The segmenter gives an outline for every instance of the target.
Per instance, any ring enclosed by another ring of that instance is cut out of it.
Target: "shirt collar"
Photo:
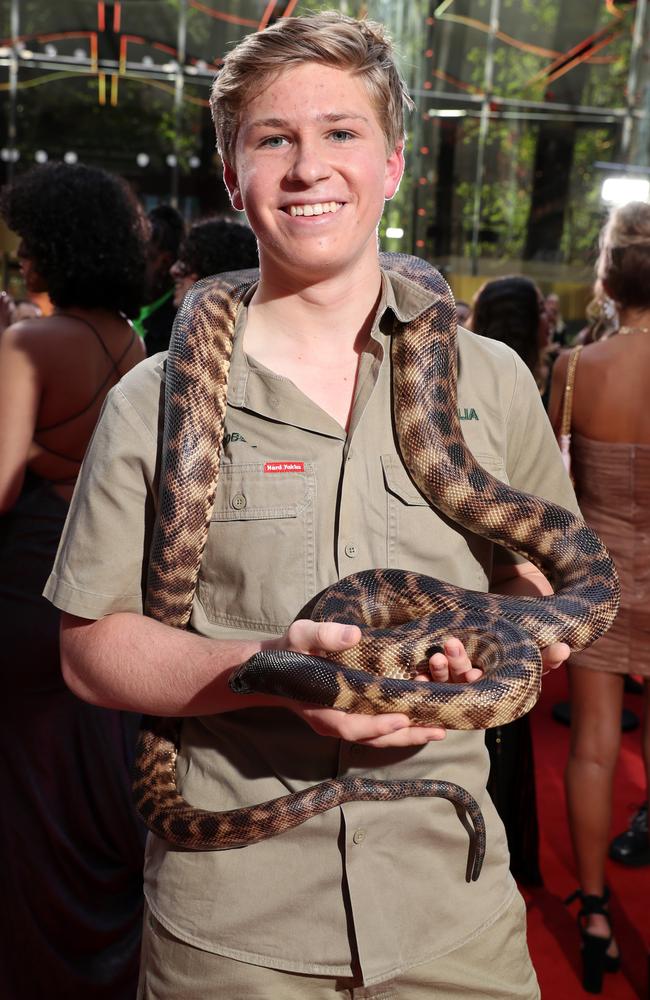
[[[396,272],[382,269],[382,285],[380,299],[371,333],[371,339],[381,346],[384,337],[394,331],[390,313],[400,323],[411,322],[440,298],[439,294],[424,288],[408,278]],[[252,297],[257,286],[253,285],[246,295],[237,313],[232,357],[228,383],[228,404],[241,407],[245,405],[247,384],[250,368],[243,349],[243,334],[245,327],[248,303]]]
[[[381,275],[385,292],[385,308],[390,308],[399,322],[403,323],[412,321],[428,308],[440,299],[440,295],[423,287],[412,280],[394,271],[384,270]]]

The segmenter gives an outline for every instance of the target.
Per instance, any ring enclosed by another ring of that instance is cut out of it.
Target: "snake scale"
[[[359,624],[363,638],[356,647],[326,659],[282,651],[259,652],[234,672],[230,687],[239,692],[264,691],[357,713],[404,712],[418,723],[437,723],[451,729],[482,729],[507,723],[528,711],[539,697],[542,647],[563,640],[575,651],[588,645],[609,629],[618,610],[619,588],[615,567],[601,541],[579,518],[564,509],[498,481],[478,465],[464,441],[456,410],[457,347],[454,300],[443,278],[425,262],[405,255],[381,254],[381,265],[425,289],[434,302],[412,321],[396,325],[392,339],[394,421],[401,454],[413,481],[430,504],[464,528],[513,550],[538,566],[552,582],[554,595],[542,598],[510,597],[473,592],[401,570],[374,570],[351,575],[318,594],[297,616]],[[242,272],[199,281],[180,308],[167,361],[164,439],[156,525],[151,549],[145,613],[174,627],[187,626],[218,480],[232,339],[237,308],[258,274]],[[485,828],[479,806],[464,788],[441,780],[381,781],[364,776],[327,780],[310,789],[247,808],[218,813],[193,808],[177,791],[175,771],[179,721],[146,719],[137,748],[134,794],[137,807],[150,829],[176,846],[197,850],[241,847],[280,833],[348,800],[393,800],[411,796],[439,796],[450,799],[471,836],[466,878],[478,878],[485,848]],[[423,683],[412,679],[449,634],[460,638],[484,676],[474,684]]]

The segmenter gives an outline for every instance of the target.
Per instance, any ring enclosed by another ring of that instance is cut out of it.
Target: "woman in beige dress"
[[[647,779],[650,772],[650,739],[648,683],[650,676],[650,410],[646,404],[650,375],[650,204],[632,203],[613,211],[602,234],[597,273],[607,295],[616,303],[620,328],[614,335],[585,347],[578,357],[573,395],[571,455],[577,493],[585,519],[600,535],[613,555],[622,582],[621,611],[611,631],[587,650],[570,658],[569,669],[571,700],[571,747],[565,777],[568,814],[579,883],[578,898],[585,988],[590,992],[601,991],[603,972],[616,970],[620,963],[608,913],[605,868],[611,820],[613,778],[620,744],[620,724],[625,674],[633,673],[644,677],[643,754]],[[555,428],[559,430],[570,351],[561,356],[554,369],[549,414]],[[645,841],[637,855],[637,864],[650,861],[646,825]],[[647,816],[647,801],[640,811],[640,821]]]

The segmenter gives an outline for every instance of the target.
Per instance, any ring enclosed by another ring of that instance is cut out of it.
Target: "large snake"
[[[542,648],[558,640],[580,650],[608,630],[618,610],[619,586],[615,568],[603,544],[578,516],[548,501],[521,492],[495,479],[477,464],[464,441],[456,410],[457,354],[455,308],[452,294],[440,274],[423,261],[405,255],[381,254],[381,264],[428,291],[434,302],[412,321],[396,326],[392,338],[394,421],[402,457],[415,484],[429,503],[464,528],[517,552],[537,565],[550,578],[555,594],[543,598],[509,597],[468,591],[409,572],[381,569],[351,575],[318,594],[298,616],[360,625],[362,641],[350,650],[323,658],[283,651],[259,652],[233,673],[230,686],[238,692],[263,691],[350,712],[404,712],[414,721],[457,729],[481,729],[504,724],[529,711],[540,693]],[[218,480],[234,322],[238,306],[256,278],[256,272],[240,272],[200,281],[186,298],[178,316],[166,367],[166,393],[162,469],[145,607],[146,613],[174,627],[187,626]],[[479,876],[485,848],[485,828],[479,806],[466,790],[443,780],[381,781],[364,776],[333,779],[260,805],[223,812],[195,809],[177,792],[175,772],[178,721],[147,719],[143,727],[136,755],[135,802],[151,830],[176,846],[198,850],[241,847],[278,834],[349,800],[393,800],[411,796],[439,796],[450,799],[471,836],[466,878]],[[428,683],[413,679],[446,636],[459,637],[484,676],[473,684]]]

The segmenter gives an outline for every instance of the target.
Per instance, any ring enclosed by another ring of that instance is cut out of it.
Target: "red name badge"
[[[304,462],[290,461],[281,461],[277,462],[268,462],[264,464],[264,473],[304,472]]]

